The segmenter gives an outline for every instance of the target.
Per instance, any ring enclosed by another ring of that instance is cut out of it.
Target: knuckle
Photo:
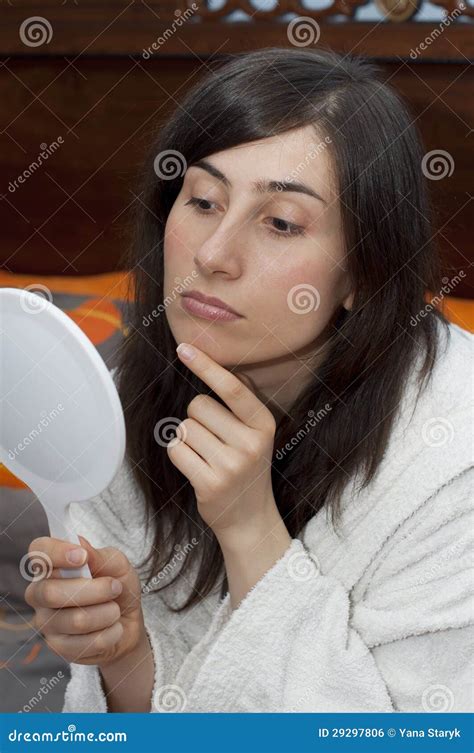
[[[49,648],[55,653],[67,661],[71,660],[65,650],[64,642],[60,636],[51,636],[53,635],[45,637],[45,641]]]
[[[123,575],[127,572],[130,567],[130,562],[128,558],[123,551],[115,548],[107,548],[106,552],[104,552],[106,555],[108,560],[113,560],[114,569],[116,567],[119,575]],[[109,588],[113,579],[113,578],[111,578],[109,584]]]
[[[117,552],[117,560],[121,570],[122,570],[126,571],[131,568],[131,564],[128,558],[125,554],[125,553],[120,550],[116,550]]]
[[[48,537],[40,537],[33,539],[29,545],[28,550],[29,554],[33,552],[41,551],[45,551],[48,539]]]
[[[179,427],[182,433],[186,436],[186,434],[193,425],[194,424],[194,420],[192,418],[188,418],[183,420],[180,422]]]
[[[192,399],[188,405],[187,409],[188,415],[196,414],[207,402],[207,396],[203,394],[198,394]]]
[[[104,634],[103,630],[96,638],[94,642],[95,644],[95,650],[99,653],[103,651],[108,647],[108,643],[107,638]]]
[[[24,594],[24,601],[30,606],[34,608],[36,603],[36,595],[37,587],[36,589],[37,584],[33,582],[26,587]]]
[[[44,621],[39,610],[36,610],[31,621],[34,629],[40,633],[44,634],[44,629],[47,625]]]
[[[223,486],[221,480],[217,478],[213,478],[206,482],[206,497],[211,497],[218,496],[222,492]]]
[[[46,605],[50,607],[54,607],[59,604],[61,598],[61,594],[60,590],[52,580],[48,580],[46,581],[42,581],[38,586],[41,596],[42,602]]]
[[[115,574],[114,577],[119,577],[127,572],[130,567],[130,562],[128,558],[121,550],[114,547],[105,547],[98,550],[102,556],[103,564],[98,568],[97,572],[98,576],[106,568],[112,565]],[[106,578],[104,586],[105,589],[109,588],[112,580],[112,576],[101,576]]]
[[[274,417],[270,412],[265,418],[264,423],[264,431],[273,436],[276,430],[277,425],[276,421]]]
[[[101,626],[103,629],[112,627],[120,618],[122,613],[119,606],[116,601],[111,601],[105,605],[105,609],[101,614]]]
[[[85,632],[89,626],[89,617],[86,611],[78,608],[74,610],[71,616],[71,626],[74,631],[80,632]]]
[[[263,450],[262,443],[260,440],[253,438],[248,441],[245,447],[245,452],[246,456],[253,460],[259,458],[261,455]]]
[[[225,469],[228,474],[232,475],[236,475],[240,472],[242,468],[242,464],[240,458],[234,456],[229,453],[223,453],[223,464]]]
[[[243,395],[247,393],[247,387],[239,380],[234,384],[230,387],[229,392],[230,396],[234,398],[239,398],[243,396]]]
[[[112,601],[108,606],[108,625],[110,626],[116,623],[120,619],[121,615],[121,611],[120,607],[116,601]]]

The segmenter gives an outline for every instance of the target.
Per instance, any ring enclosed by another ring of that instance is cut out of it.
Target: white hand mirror
[[[0,461],[16,476],[29,486],[45,508],[51,536],[80,544],[78,537],[72,528],[69,513],[69,503],[90,499],[106,488],[120,467],[125,451],[125,423],[121,403],[111,374],[95,347],[78,326],[66,314],[44,297],[23,289],[0,288]],[[62,577],[91,577],[89,566],[61,571]]]

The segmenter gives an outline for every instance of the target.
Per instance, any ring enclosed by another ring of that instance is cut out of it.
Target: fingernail
[[[111,589],[113,593],[113,594],[117,595],[121,593],[123,588],[122,584],[121,582],[117,580],[113,580],[111,585]]]
[[[181,343],[176,350],[179,356],[186,360],[192,360],[196,355],[196,350],[190,345],[185,343]]]
[[[85,560],[87,553],[83,548],[78,548],[71,550],[66,553],[66,557],[69,562],[73,564],[82,564]]]

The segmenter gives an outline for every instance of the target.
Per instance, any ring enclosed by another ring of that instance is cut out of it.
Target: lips
[[[192,290],[182,294],[184,298],[185,297],[191,297],[200,302],[208,305],[217,307],[229,312],[237,316],[242,316],[242,315],[219,298],[207,296],[198,291]]]

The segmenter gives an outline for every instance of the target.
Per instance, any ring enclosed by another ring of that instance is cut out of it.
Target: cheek
[[[178,268],[182,269],[184,264],[192,258],[192,246],[189,228],[187,223],[180,221],[179,216],[172,211],[169,216],[165,227],[164,240],[164,251],[165,271],[170,268],[174,270]]]
[[[269,287],[275,295],[273,300],[278,304],[278,308],[289,313],[297,313],[298,307],[324,311],[332,308],[335,302],[336,290],[339,277],[336,266],[334,270],[334,264],[314,261],[309,264],[307,260],[291,266],[286,265],[280,270],[275,270],[269,278]]]
[[[272,326],[278,326],[278,337],[289,347],[300,347],[318,335],[326,326],[339,302],[337,298],[338,273],[333,264],[312,263],[302,262],[280,270],[274,270],[273,274],[267,277],[264,287],[272,293],[267,299],[267,314]]]

